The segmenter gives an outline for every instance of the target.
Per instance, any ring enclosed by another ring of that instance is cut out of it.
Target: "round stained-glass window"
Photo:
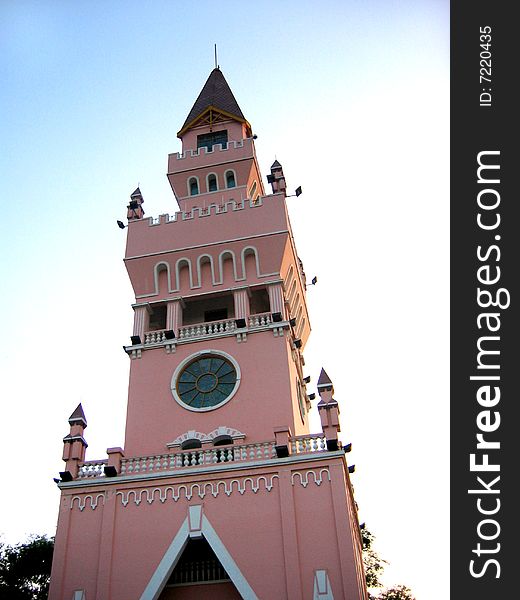
[[[176,370],[172,379],[172,392],[175,400],[185,408],[196,411],[205,411],[214,409],[229,401],[236,391],[240,380],[238,364],[228,354],[213,352],[206,352],[189,358],[181,363]]]

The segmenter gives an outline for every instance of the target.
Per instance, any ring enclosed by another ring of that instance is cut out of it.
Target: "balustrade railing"
[[[148,456],[123,458],[121,462],[121,475],[169,471],[191,467],[215,465],[224,463],[268,460],[276,458],[275,441],[270,441],[246,444],[242,444],[187,450],[166,454],[152,455]],[[326,439],[323,434],[309,434],[289,438],[290,454],[295,455],[322,452],[327,450]],[[89,461],[82,463],[79,467],[77,479],[84,479],[105,477],[104,468],[109,462],[106,460]]]
[[[158,343],[161,343],[167,340],[166,333],[167,329],[162,329],[164,330],[160,330],[145,332],[144,337],[144,344],[146,345]]]
[[[223,320],[200,323],[182,326],[179,329],[178,340],[188,340],[202,338],[210,336],[215,336],[220,334],[233,333],[237,328],[236,320],[232,318]],[[247,329],[257,329],[270,326],[273,322],[271,313],[263,313],[248,316],[246,320]],[[168,341],[167,334],[169,330],[165,329],[160,330],[144,332],[144,345],[160,344]]]
[[[297,436],[290,439],[290,448],[292,454],[304,454],[323,451],[327,450],[326,439],[323,434],[307,434],[309,435]]]
[[[188,450],[174,453],[141,457],[123,458],[121,465],[121,475],[175,470],[182,468],[233,462],[241,462],[270,459],[275,457],[274,441],[248,444]]]
[[[225,319],[227,320],[214,321],[183,326],[179,330],[179,339],[183,340],[216,335],[229,332],[233,332],[236,328],[236,324],[235,319]]]
[[[272,317],[271,313],[262,313],[260,314],[250,315],[247,320],[248,326],[251,329],[257,328],[264,327],[272,323]]]
[[[104,467],[107,465],[108,461],[106,458],[105,460],[91,461],[83,462],[79,467],[77,478],[78,479],[92,478],[105,477],[104,471]]]

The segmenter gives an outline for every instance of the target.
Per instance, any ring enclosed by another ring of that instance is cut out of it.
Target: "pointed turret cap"
[[[87,423],[86,419],[81,403],[76,407],[76,408],[69,418],[68,422],[72,425],[72,424],[83,423],[84,427],[86,427]]]
[[[322,368],[318,381],[317,385],[318,389],[323,388],[332,388],[333,386],[332,382],[324,369],[325,368]]]
[[[211,108],[216,109],[228,115],[227,116],[243,123],[247,122],[227,82],[219,68],[214,68],[202,89],[178,134],[179,137],[204,113]]]
[[[139,197],[142,198],[142,195],[139,187],[137,187],[135,191],[130,195],[130,198],[135,198]]]
[[[282,166],[276,158],[275,160],[271,166],[271,170],[274,170],[282,168]]]

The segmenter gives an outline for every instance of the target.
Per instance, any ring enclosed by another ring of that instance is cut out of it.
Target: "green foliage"
[[[372,547],[375,537],[367,528],[361,529],[362,543],[362,552],[367,588],[382,588],[383,585],[379,578],[383,573],[385,566],[388,562],[380,558]],[[397,586],[379,591],[376,596],[369,592],[369,600],[415,600],[410,589],[402,584]]]
[[[18,544],[14,546],[6,546],[0,542],[0,600],[47,600],[52,560],[54,541],[44,536],[31,536],[27,542]]]
[[[409,588],[403,585],[398,585],[391,588],[385,590],[377,595],[373,600],[415,600],[414,596]]]
[[[367,587],[372,588],[378,588],[383,586],[379,578],[381,576],[386,564],[389,564],[385,560],[380,558],[378,554],[373,550],[372,545],[375,538],[371,532],[365,528],[361,530],[363,547],[362,552]]]

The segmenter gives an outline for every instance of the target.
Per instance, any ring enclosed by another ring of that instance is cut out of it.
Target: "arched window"
[[[197,438],[191,438],[182,442],[181,447],[182,450],[191,450],[201,448],[202,446],[201,440]]]
[[[236,184],[235,175],[233,171],[227,171],[225,175],[226,185],[227,188],[232,188],[236,187]]]
[[[256,200],[257,183],[255,180],[249,191],[249,198],[254,201]]]
[[[198,195],[199,193],[199,187],[197,178],[193,177],[191,178],[190,178],[188,183],[189,193],[191,196]]]
[[[221,435],[214,438],[213,443],[214,446],[221,446],[226,445],[233,444],[233,439],[231,436],[227,435]]]
[[[215,174],[209,174],[207,180],[208,192],[213,192],[218,190],[217,178]]]

